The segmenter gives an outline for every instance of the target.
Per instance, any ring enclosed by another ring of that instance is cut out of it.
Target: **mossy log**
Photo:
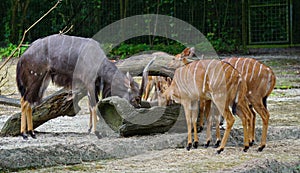
[[[101,115],[104,120],[109,127],[121,136],[125,137],[137,135],[146,135],[158,133],[163,133],[171,131],[186,132],[186,123],[183,115],[181,106],[179,104],[175,104],[165,107],[156,106],[149,108],[144,108],[136,109],[132,106],[125,100],[121,98],[117,97],[109,97],[99,102],[98,106]]]

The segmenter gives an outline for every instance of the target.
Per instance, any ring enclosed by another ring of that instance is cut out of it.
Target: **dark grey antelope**
[[[139,107],[140,103],[140,90],[138,85],[128,73],[126,75],[119,71],[115,65],[107,59],[98,42],[92,39],[63,35],[52,35],[47,37],[36,40],[26,51],[19,60],[17,66],[16,77],[18,89],[21,94],[21,134],[25,140],[28,138],[26,134],[26,125],[28,134],[33,138],[37,138],[33,131],[32,116],[32,110],[31,106],[40,102],[44,92],[50,81],[59,86],[70,89],[79,88],[83,88],[87,91],[90,107],[91,119],[90,117],[89,132],[93,127],[96,133],[96,127],[97,117],[96,112],[97,110],[96,105],[99,99],[98,96],[100,92],[101,82],[103,85],[104,97],[113,96],[118,96],[126,99],[135,107]],[[91,121],[93,116],[94,122],[94,126]]]

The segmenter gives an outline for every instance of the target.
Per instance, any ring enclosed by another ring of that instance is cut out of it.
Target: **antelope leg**
[[[29,138],[27,136],[26,133],[26,119],[27,107],[26,100],[25,102],[23,96],[21,99],[21,126],[20,131],[21,135],[25,140]]]
[[[196,148],[197,148],[199,144],[199,140],[197,132],[197,125],[198,109],[198,101],[192,101],[191,107],[192,119],[193,126],[194,132],[194,140],[193,147]]]
[[[28,102],[27,106],[26,115],[27,113],[26,119],[27,117],[27,128],[28,132],[32,138],[36,139],[36,136],[33,130],[33,126],[32,113],[32,109],[30,104]]]
[[[219,154],[224,150],[227,140],[229,136],[230,132],[235,120],[228,107],[225,107],[225,109],[223,113],[223,115],[227,123],[227,126],[225,130],[224,135],[222,139],[220,147],[217,149],[217,153]],[[219,111],[221,112],[220,109]]]
[[[182,102],[182,104],[184,108],[186,118],[188,133],[188,140],[186,149],[189,151],[191,149],[192,145],[192,137],[191,130],[192,132],[191,122],[192,124],[191,119],[192,119],[191,116],[191,102],[192,101],[186,100]]]

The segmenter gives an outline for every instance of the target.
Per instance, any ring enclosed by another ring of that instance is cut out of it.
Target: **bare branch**
[[[58,0],[56,4],[47,12],[33,24],[27,29],[24,31],[23,36],[21,40],[21,41],[18,46],[5,61],[0,67],[0,71],[7,63],[20,48],[23,43],[23,42],[28,31],[32,28],[46,16],[53,10],[57,7],[57,5],[63,0]]]

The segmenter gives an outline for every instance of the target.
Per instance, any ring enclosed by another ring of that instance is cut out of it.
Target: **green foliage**
[[[14,44],[10,43],[6,46],[8,47],[0,48],[0,60],[2,60],[2,59],[7,57],[11,55],[12,53],[18,46]],[[16,57],[24,53],[27,48],[28,47],[21,46],[20,49],[15,52],[14,57]]]
[[[157,44],[152,46],[147,44],[126,44],[124,43],[120,45],[111,50],[108,56],[111,57],[116,57],[120,59],[124,59],[136,54],[147,51],[155,50],[156,51],[161,51],[174,55],[180,53],[185,48],[184,45],[180,44],[181,43],[176,43],[168,45],[162,44]]]
[[[238,50],[237,48],[238,46],[237,41],[236,39],[230,38],[230,33],[228,32],[221,32],[221,37],[219,37],[214,33],[208,32],[210,33],[207,33],[206,37],[210,43],[211,43],[214,48],[216,52],[223,53],[231,53]]]

